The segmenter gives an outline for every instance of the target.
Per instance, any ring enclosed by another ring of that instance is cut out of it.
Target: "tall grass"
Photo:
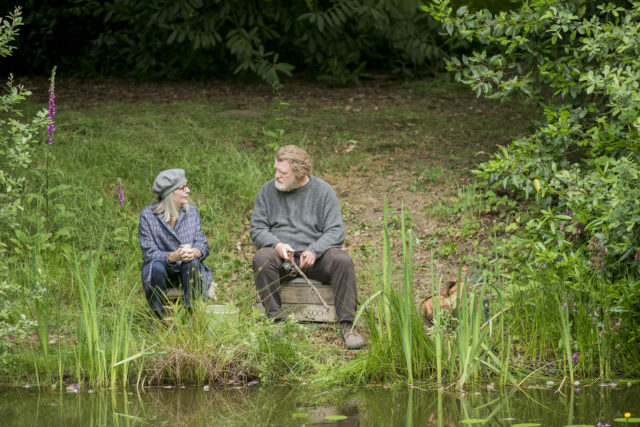
[[[385,204],[382,235],[382,274],[373,275],[373,293],[361,306],[356,315],[356,321],[364,314],[370,331],[371,347],[370,352],[346,369],[336,371],[335,376],[353,374],[354,369],[366,372],[358,378],[364,379],[379,378],[406,378],[407,384],[413,384],[416,379],[425,379],[432,375],[434,354],[433,343],[427,336],[423,326],[423,321],[416,308],[413,298],[413,234],[406,228],[404,208],[401,212],[399,236],[402,247],[402,260],[400,274],[393,275],[391,228],[388,220],[389,212]]]
[[[429,333],[435,344],[437,381],[440,386],[445,377],[450,381],[454,381],[458,389],[463,390],[470,379],[478,377],[481,369],[485,369],[493,374],[509,380],[515,381],[508,367],[508,357],[503,353],[499,353],[499,358],[492,349],[492,344],[490,340],[490,326],[496,318],[502,317],[502,310],[489,318],[485,313],[485,302],[487,298],[487,284],[483,280],[479,287],[470,287],[470,277],[463,277],[459,268],[458,275],[458,283],[466,283],[465,288],[459,287],[459,291],[452,302],[456,308],[454,317],[440,305],[440,280],[435,280],[432,266],[432,289],[434,317]],[[446,350],[447,362],[443,363]]]
[[[431,336],[434,341],[435,348],[436,368],[437,382],[438,386],[442,386],[443,374],[443,344],[446,327],[443,323],[444,319],[441,313],[440,299],[441,293],[441,277],[436,278],[433,258],[433,254],[431,254],[431,267],[430,272],[431,294],[434,302],[433,307],[433,323],[430,329]]]
[[[472,290],[458,293],[457,311],[455,333],[455,347],[457,352],[459,367],[459,375],[457,381],[457,388],[462,389],[469,380],[478,374],[478,368],[483,364],[491,368],[495,371],[497,370],[490,362],[485,360],[490,351],[487,346],[488,342],[488,322],[485,324],[484,313],[484,308],[483,304],[486,287],[483,285],[477,293]]]
[[[407,231],[405,225],[405,215],[403,207],[401,217],[401,232],[402,252],[404,264],[402,283],[396,308],[396,317],[401,333],[402,348],[403,347],[409,384],[413,384],[413,364],[414,350],[412,347],[412,341],[413,325],[414,319],[419,317],[415,315],[415,308],[413,300],[413,236],[410,230]],[[389,227],[385,223],[384,228]]]
[[[98,285],[99,263],[103,248],[104,235],[95,251],[90,251],[83,256],[77,253],[74,258],[75,262],[74,280],[76,281],[80,298],[78,334],[78,350],[76,354],[76,380],[81,384],[86,377],[89,387],[126,387],[130,381],[129,374],[129,364],[145,354],[144,350],[132,356],[132,343],[134,339],[132,331],[132,318],[134,313],[130,304],[133,290],[121,306],[115,309],[108,307],[103,304],[104,291],[106,287],[104,280]],[[111,323],[106,322],[112,309],[117,312],[112,317]],[[137,368],[142,370],[143,366]]]
[[[574,365],[572,355],[572,346],[571,325],[569,315],[569,309],[567,299],[562,300],[557,297],[556,304],[558,314],[561,336],[562,349],[564,350],[564,357],[565,375],[568,374],[572,385],[574,382]]]
[[[107,360],[105,352],[103,337],[101,333],[102,325],[99,312],[98,293],[96,286],[97,267],[93,253],[89,251],[86,257],[82,257],[78,252],[75,257],[75,270],[74,279],[78,287],[78,293],[80,298],[78,336],[78,352],[79,364],[88,377],[88,381],[91,386],[104,386],[107,379]],[[84,375],[77,378],[78,382],[83,379]],[[101,251],[101,246],[97,251],[98,257]],[[100,288],[104,290],[104,285]]]
[[[510,381],[516,382],[509,369],[508,353],[502,352],[498,355],[493,351],[489,333],[490,327],[497,318],[502,318],[503,310],[500,306],[497,312],[490,317],[484,312],[488,286],[485,278],[478,286],[470,286],[470,277],[463,277],[461,267],[458,272],[458,283],[466,283],[465,287],[460,289],[455,298],[456,316],[440,305],[441,277],[437,276],[432,260],[431,276],[434,316],[432,326],[427,334],[423,320],[417,311],[413,295],[412,233],[405,228],[405,210],[401,210],[400,229],[396,231],[402,245],[402,262],[392,275],[393,265],[388,261],[392,258],[391,232],[388,210],[385,208],[383,221],[382,264],[382,274],[374,275],[374,292],[361,306],[356,317],[365,316],[371,333],[371,348],[369,353],[356,360],[349,369],[339,371],[336,375],[344,375],[359,370],[368,370],[368,374],[360,377],[371,378],[374,374],[380,378],[403,377],[410,385],[419,379],[423,380],[435,375],[439,387],[446,380],[453,381],[458,389],[464,389],[470,380],[478,378],[482,370]],[[503,329],[501,337],[506,336]]]

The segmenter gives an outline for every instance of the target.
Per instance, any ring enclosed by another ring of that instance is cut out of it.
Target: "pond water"
[[[355,425],[394,426],[432,425],[447,426],[464,425],[463,421],[485,420],[484,425],[512,426],[521,423],[538,423],[545,426],[586,425],[624,425],[614,421],[630,411],[632,419],[640,415],[640,384],[628,385],[624,383],[615,386],[595,384],[572,391],[566,387],[556,392],[558,385],[533,387],[521,389],[489,390],[485,387],[462,394],[445,391],[432,391],[402,386],[387,389],[376,387],[347,390],[320,391],[304,387],[244,387],[219,389],[191,388],[150,388],[139,391],[117,392],[39,392],[33,389],[6,390],[0,393],[0,424],[4,426],[75,425],[298,425],[327,424],[349,426]]]

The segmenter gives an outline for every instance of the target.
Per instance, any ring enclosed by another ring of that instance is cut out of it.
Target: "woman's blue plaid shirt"
[[[181,261],[171,264],[167,261],[169,253],[178,249],[181,244],[189,244],[194,248],[199,249],[203,255],[199,261],[203,261],[209,254],[209,247],[205,236],[202,231],[200,217],[194,205],[190,204],[188,213],[181,211],[173,229],[163,218],[161,214],[156,214],[151,211],[155,204],[144,207],[140,214],[139,233],[139,239],[142,252],[143,262],[141,274],[143,281],[149,283],[151,278],[151,266],[154,261],[162,261],[168,270],[179,274]],[[201,263],[201,272],[206,288],[212,280],[212,273],[207,266]]]

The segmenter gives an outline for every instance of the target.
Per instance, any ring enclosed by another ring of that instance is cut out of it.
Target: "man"
[[[251,238],[258,250],[253,259],[253,267],[255,274],[255,284],[269,318],[281,320],[282,311],[280,301],[280,280],[291,273],[285,268],[285,263],[294,259],[310,278],[325,282],[330,282],[336,298],[336,311],[347,348],[356,350],[366,344],[353,325],[356,303],[356,292],[355,273],[352,261],[347,253],[341,249],[345,236],[340,208],[335,192],[327,183],[311,174],[311,162],[307,153],[297,146],[289,145],[280,148],[275,155],[275,177],[262,186],[257,196],[251,220]]]

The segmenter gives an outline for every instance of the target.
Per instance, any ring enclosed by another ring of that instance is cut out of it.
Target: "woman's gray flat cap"
[[[164,198],[178,187],[187,182],[184,169],[168,169],[159,173],[154,182],[152,187],[152,191],[157,194],[162,199]]]

